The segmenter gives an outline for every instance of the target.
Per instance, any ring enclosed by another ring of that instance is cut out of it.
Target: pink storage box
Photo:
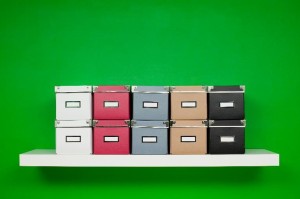
[[[125,120],[130,119],[130,86],[94,86],[93,88],[94,96],[94,100],[93,111],[94,119],[99,120]]]
[[[93,145],[93,153],[96,154],[130,154],[130,120],[94,120]]]

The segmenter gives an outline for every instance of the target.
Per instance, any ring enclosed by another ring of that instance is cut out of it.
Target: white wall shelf
[[[19,155],[20,166],[45,167],[254,167],[275,166],[279,166],[279,154],[263,149],[247,149],[245,154],[214,155],[137,155],[57,155],[54,150],[37,149]]]

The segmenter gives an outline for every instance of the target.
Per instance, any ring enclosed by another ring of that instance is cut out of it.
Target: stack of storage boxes
[[[168,147],[169,133],[168,131],[169,127],[169,86],[132,86],[133,100],[133,109],[131,125],[132,129],[132,154],[168,154],[169,145]]]
[[[170,88],[171,96],[171,105],[170,138],[170,154],[207,154],[207,88],[203,86],[174,86]]]
[[[93,140],[93,154],[130,154],[130,86],[94,86],[93,89],[94,96],[93,117],[93,125],[94,129]]]
[[[245,117],[244,98],[245,86],[239,86],[139,86],[132,86],[132,101],[130,93],[130,86],[55,86],[56,96],[56,154],[154,154],[219,154],[245,154]],[[132,108],[132,121],[130,122]]]
[[[56,98],[56,120],[55,124],[56,130],[56,154],[92,154],[92,86],[55,86]]]
[[[245,86],[208,86],[209,106],[209,137],[208,141],[209,151],[210,154],[240,154],[245,153],[245,127],[244,100],[244,96]]]

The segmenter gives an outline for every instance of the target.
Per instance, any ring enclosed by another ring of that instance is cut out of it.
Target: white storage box
[[[57,86],[55,87],[56,97],[56,120],[83,120],[92,119],[92,86]]]
[[[56,121],[56,153],[59,154],[92,154],[92,121],[90,120],[82,120],[80,121]]]

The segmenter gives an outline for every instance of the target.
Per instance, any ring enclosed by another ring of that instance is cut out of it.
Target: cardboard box
[[[243,86],[209,86],[208,89],[209,95],[208,93],[209,99],[209,119],[212,120],[240,120],[245,118],[244,109],[244,95],[245,87]]]
[[[56,120],[85,120],[92,119],[92,87],[90,86],[57,86],[55,87],[56,97]]]
[[[130,119],[130,86],[95,86],[93,87],[94,97],[94,104],[93,108],[94,112],[94,119],[99,120],[126,120]]]
[[[209,153],[212,154],[244,154],[245,152],[245,129],[246,121],[244,120],[210,120],[209,123],[209,144],[208,142],[209,149]]]
[[[171,88],[170,86],[171,100],[171,119],[174,120],[180,120],[184,119],[189,120],[203,120],[207,119],[207,88],[203,86],[172,86]]]
[[[130,120],[94,120],[93,151],[94,154],[130,154]]]
[[[174,120],[170,121],[170,154],[174,154],[178,155],[183,154],[206,154],[207,152],[207,121],[205,120]]]
[[[169,87],[167,86],[132,86],[133,98],[133,119],[136,120],[155,120],[159,121],[168,120],[169,118]]]
[[[151,155],[168,154],[168,137],[169,121],[138,121],[134,120],[131,122],[132,132],[132,154],[146,154]]]
[[[78,121],[57,121],[55,122],[56,130],[56,153],[59,154],[92,154],[92,121],[90,120],[80,120]]]

